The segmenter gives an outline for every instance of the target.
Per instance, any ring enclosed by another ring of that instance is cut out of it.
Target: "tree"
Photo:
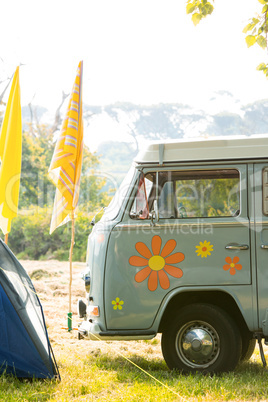
[[[138,135],[136,129],[136,125],[137,121],[139,118],[139,114],[138,110],[135,109],[132,104],[128,103],[117,103],[113,105],[109,105],[105,107],[105,112],[111,117],[119,124],[120,120],[124,121],[124,124],[126,128],[126,133],[130,135],[133,138],[135,146],[135,152],[137,153],[139,150],[139,145],[137,137]]]
[[[27,209],[31,207],[52,207],[55,193],[55,187],[48,177],[48,171],[54,150],[55,145],[53,133],[48,126],[44,125],[37,127],[29,127],[29,130],[23,133],[22,152],[23,157],[22,160],[20,198],[19,209]],[[79,205],[88,211],[93,212],[101,206],[106,206],[108,201],[102,190],[106,182],[94,172],[100,163],[96,154],[92,154],[86,146],[84,146],[83,155],[83,163],[80,190],[80,198]]]
[[[23,132],[22,153],[22,162],[19,211],[18,217],[14,221],[13,228],[9,238],[9,245],[19,258],[28,258],[33,259],[46,258],[67,259],[69,254],[69,245],[71,228],[70,224],[64,225],[51,235],[49,233],[52,209],[55,193],[55,186],[48,178],[48,171],[55,145],[52,129],[45,125],[36,127],[29,126],[29,130]],[[74,255],[74,260],[85,260],[86,252],[87,237],[91,230],[90,222],[97,211],[102,207],[107,206],[110,200],[107,194],[103,189],[106,184],[105,180],[96,173],[99,162],[97,155],[84,146],[83,153],[83,164],[81,177],[79,207],[76,222],[76,244]]]
[[[258,44],[262,49],[268,50],[268,0],[258,0],[259,3],[263,5],[261,13],[257,15],[250,19],[249,23],[244,27],[243,31],[246,35],[245,39],[248,47]],[[212,2],[206,0],[187,0],[186,9],[186,13],[192,15],[192,20],[195,26],[204,18],[208,15],[211,15],[214,9]],[[257,70],[262,71],[265,75],[268,79],[268,63],[262,63],[257,66]]]

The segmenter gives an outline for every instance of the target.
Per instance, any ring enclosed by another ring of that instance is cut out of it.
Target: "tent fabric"
[[[39,378],[52,378],[59,377],[59,373],[49,340],[46,328],[42,307],[33,285],[27,273],[14,255],[0,238],[0,343],[0,373],[4,372],[12,374],[22,378],[32,377]]]

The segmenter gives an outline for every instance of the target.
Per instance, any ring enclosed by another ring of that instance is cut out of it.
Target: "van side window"
[[[222,169],[218,170],[190,171],[168,172],[162,172],[159,176],[159,218],[191,218],[206,217],[229,216],[238,216],[240,213],[240,185],[239,172],[235,169]]]
[[[268,167],[263,169],[263,213],[264,215],[268,215]]]
[[[149,211],[148,198],[147,198],[150,194],[153,184],[153,180],[148,174],[148,177],[145,177],[143,173],[141,172],[139,176],[137,186],[137,190],[135,196],[130,213],[130,217],[134,219],[148,219],[149,217]]]

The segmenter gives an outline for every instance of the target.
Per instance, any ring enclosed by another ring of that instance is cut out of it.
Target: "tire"
[[[244,362],[249,360],[254,352],[256,344],[256,339],[252,338],[253,334],[249,332],[245,334],[243,333],[241,333],[242,343],[241,362]]]
[[[242,347],[241,335],[233,319],[223,310],[215,306],[208,304],[193,304],[185,307],[177,312],[163,332],[161,341],[162,353],[167,365],[171,369],[177,369],[185,373],[193,372],[214,373],[224,372],[234,370],[240,360]]]

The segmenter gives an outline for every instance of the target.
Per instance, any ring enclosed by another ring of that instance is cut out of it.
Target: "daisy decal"
[[[151,251],[143,242],[137,242],[135,247],[140,256],[131,256],[129,259],[129,264],[136,267],[143,267],[135,276],[135,281],[140,283],[148,278],[148,289],[151,291],[155,291],[158,286],[158,280],[162,289],[168,289],[170,285],[168,274],[173,277],[180,278],[183,276],[183,271],[179,268],[173,265],[183,261],[185,257],[183,253],[179,252],[171,254],[174,250],[176,246],[176,241],[172,239],[167,241],[161,251],[162,240],[160,236],[156,235],[152,238]]]
[[[242,269],[242,265],[237,263],[239,262],[239,257],[235,256],[232,261],[232,258],[228,256],[228,257],[225,258],[225,262],[228,263],[224,265],[223,268],[226,271],[230,270],[230,274],[233,275],[237,274],[236,273],[236,270],[240,270]]]
[[[122,305],[123,307],[124,302],[122,299],[121,301],[119,297],[115,297],[117,298],[111,302],[113,305],[113,309],[115,310],[119,309],[117,310],[122,310]]]
[[[196,246],[196,249],[198,250],[195,251],[197,254],[199,256],[207,258],[207,256],[211,255],[211,251],[213,251],[213,245],[208,242],[206,240],[203,242],[200,241],[199,245]]]

